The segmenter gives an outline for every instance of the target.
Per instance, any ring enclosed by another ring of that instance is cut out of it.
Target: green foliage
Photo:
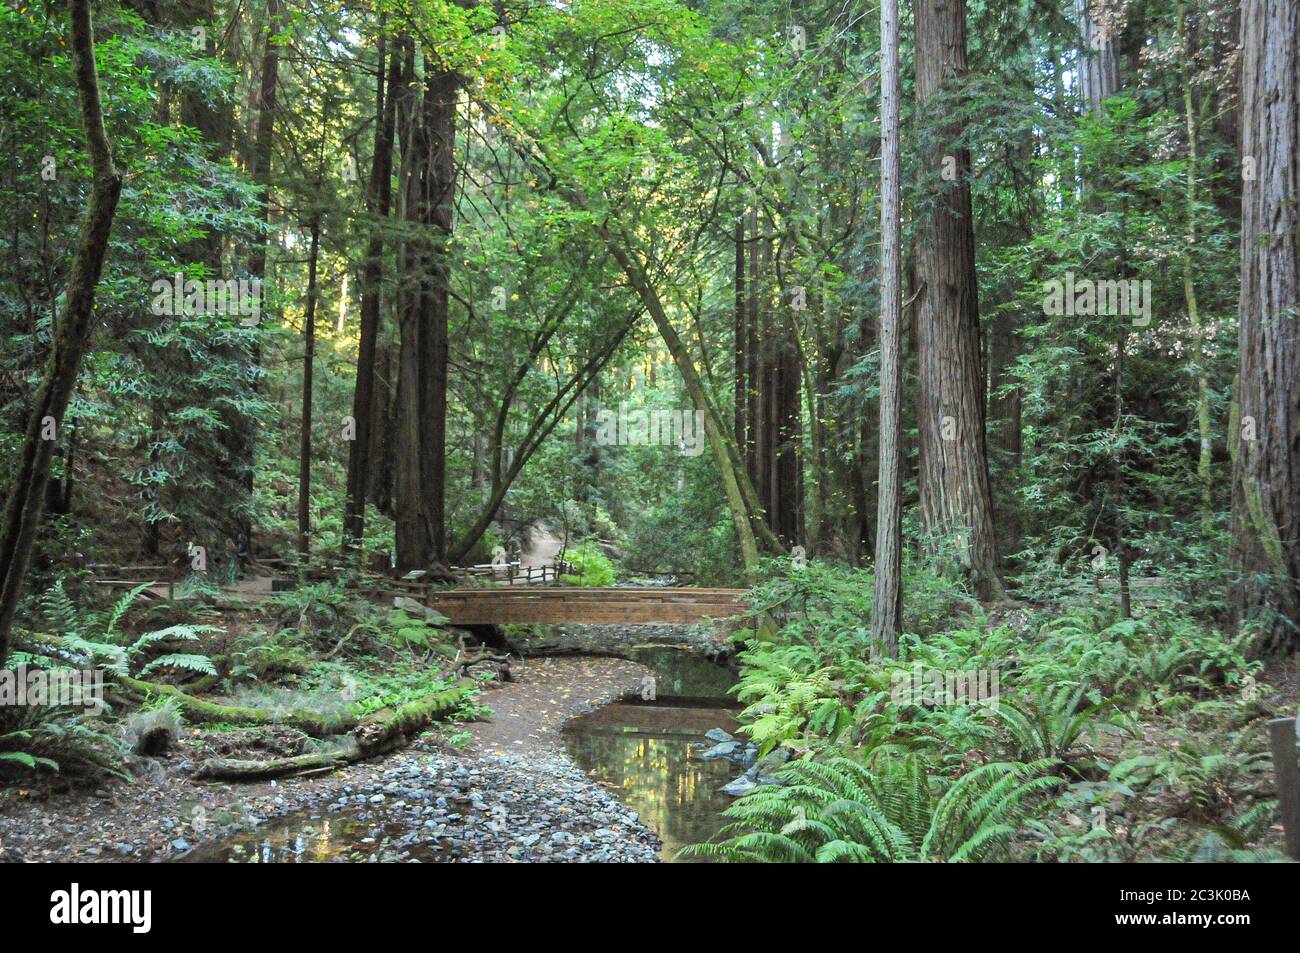
[[[123,618],[142,592],[153,584],[143,584],[125,593],[106,610],[82,612],[72,602],[59,581],[42,595],[40,603],[45,624],[61,635],[63,649],[83,657],[112,675],[129,675],[134,672],[138,677],[147,677],[161,670],[182,671],[216,676],[218,672],[207,655],[166,651],[158,655],[152,655],[153,649],[185,642],[198,642],[200,635],[222,631],[217,627],[204,624],[179,623],[133,637],[119,629]]]
[[[127,748],[113,730],[100,718],[81,710],[42,705],[0,707],[0,782],[20,782],[29,777],[29,772],[54,771],[62,781],[69,784],[97,784],[110,777],[129,778],[122,761]]]
[[[356,706],[358,712],[364,715],[386,708],[398,707],[449,687],[449,683],[431,673],[418,672],[373,676],[362,684]]]
[[[435,613],[434,616],[412,616],[401,609],[394,609],[389,612],[384,630],[386,637],[399,647],[422,650],[435,648],[447,655],[455,650],[445,642],[446,634],[442,626],[449,620]]]
[[[1225,737],[1207,737],[1198,733],[1178,732],[1167,739],[1167,746],[1157,754],[1129,758],[1115,765],[1109,773],[1112,780],[1174,799],[1179,812],[1199,820],[1216,822],[1234,811],[1236,798],[1247,784],[1264,776],[1271,768],[1271,755],[1246,733]]]
[[[1132,787],[1186,816],[1134,819],[1126,841],[1217,857],[1258,838],[1262,663],[1249,657],[1249,631],[1228,637],[1230,407],[1237,335],[1239,170],[1222,67],[1236,43],[1221,4],[1190,4],[1187,32],[1169,4],[1147,4],[1127,27],[1143,54],[1122,65],[1122,92],[1097,108],[1079,108],[1074,33],[1057,4],[970,4],[970,76],[906,121],[902,155],[907,229],[926,220],[939,155],[967,148],[987,392],[988,465],[1015,606],[980,607],[967,590],[959,534],[927,532],[913,506],[905,516],[904,620],[898,659],[872,657],[869,561],[879,388],[877,225],[879,151],[876,24],[827,4],[798,11],[810,48],[791,56],[787,3],[689,4],[674,0],[602,0],[512,8],[508,44],[493,42],[494,5],[439,2],[418,10],[417,62],[442,64],[475,92],[457,118],[456,240],[358,211],[357,185],[333,171],[340,157],[370,168],[376,11],[339,3],[284,20],[269,193],[249,176],[244,130],[255,128],[258,70],[193,47],[171,4],[96,4],[97,60],[108,134],[125,184],[96,301],[97,327],[55,446],[49,508],[21,621],[32,635],[14,662],[48,667],[71,659],[118,674],[216,674],[194,643],[216,630],[199,615],[126,623],[143,587],[103,605],[81,593],[91,562],[184,563],[187,541],[207,547],[210,569],[180,584],[191,609],[238,575],[234,541],[255,528],[259,551],[294,552],[299,501],[310,514],[310,554],[288,562],[304,582],[338,566],[346,444],[336,425],[351,412],[358,341],[356,267],[373,235],[384,238],[383,288],[406,289],[411,262],[432,256],[448,265],[447,514],[452,541],[513,547],[523,525],[577,539],[569,585],[610,586],[617,576],[597,537],[620,551],[619,575],[663,574],[701,585],[737,582],[738,541],[713,454],[664,445],[613,446],[597,432],[602,408],[686,408],[690,400],[672,363],[690,361],[729,431],[736,376],[734,222],[752,212],[759,231],[742,224],[765,366],[795,386],[802,525],[791,537],[823,560],[768,560],[741,643],[743,717],[761,749],[793,752],[803,773],[836,766],[920,856],[921,800],[1003,782],[1003,760],[1053,761],[1071,787],[1036,831],[1042,860],[1119,857],[1123,839],[1061,821],[1061,812],[1106,804],[1139,813]],[[89,164],[59,5],[0,6],[1,133],[9,162],[0,197],[7,266],[0,276],[0,481],[14,470],[29,404],[52,339],[87,197]],[[438,683],[432,662],[455,651],[441,622],[372,606],[352,587],[394,548],[391,460],[372,459],[366,541],[337,577],[266,599],[225,660],[232,688],[327,707],[398,705]],[[249,327],[232,315],[151,313],[152,280],[244,277],[260,255],[268,284],[262,322]],[[1065,276],[1150,281],[1152,322],[1052,311],[1043,285]],[[848,808],[820,819],[836,840],[754,831],[774,853],[890,856],[893,836]],[[940,672],[998,671],[1003,691],[996,707],[901,701],[891,689],[915,667]],[[49,769],[45,743],[78,733],[62,718],[4,733],[0,761],[9,769]],[[308,223],[321,227],[309,434],[302,434]],[[627,275],[644,274],[686,352],[667,353]],[[242,7],[211,31],[239,41],[255,25]],[[775,327],[800,369],[792,382],[763,331]],[[309,499],[298,501],[301,437],[311,437]],[[907,379],[901,433],[918,430],[915,380]],[[883,773],[874,795],[836,756]],[[934,841],[936,856],[959,855],[973,836]],[[381,364],[395,357],[400,328],[381,334]],[[1210,481],[1197,474],[1205,416]],[[1241,826],[1186,839],[1191,824]],[[394,400],[392,375],[381,373],[380,408]],[[800,784],[833,788],[848,781],[801,775]],[[479,525],[490,506],[514,525]],[[1133,615],[1120,619],[1121,574]],[[1108,550],[1122,539],[1126,573]],[[1195,327],[1186,286],[1200,297]]]
[[[242,635],[235,641],[230,653],[230,678],[237,680],[247,679],[262,680],[305,674],[310,669],[311,659],[305,648],[296,641],[294,630],[284,630],[273,635],[260,627]]]
[[[567,574],[560,576],[560,581],[566,584],[587,587],[605,587],[613,585],[616,579],[612,562],[601,550],[598,543],[594,541],[586,541],[564,552],[564,559],[572,564],[577,571],[576,574]]]
[[[779,745],[795,754],[797,765],[885,757],[912,759],[932,778],[964,778],[998,763],[1032,763],[1057,775],[1056,787],[1046,783],[1039,811],[1026,825],[1033,838],[1011,846],[1016,854],[1051,860],[1133,860],[1138,850],[1167,856],[1201,835],[1193,824],[1211,824],[1259,798],[1254,776],[1266,759],[1250,723],[1261,711],[1245,689],[1264,690],[1249,680],[1259,664],[1245,660],[1243,638],[1229,639],[1178,612],[1156,608],[1135,619],[1116,619],[1113,609],[1090,602],[1069,603],[1033,614],[1017,608],[1017,624],[993,624],[978,610],[951,602],[958,624],[942,622],[942,610],[924,616],[938,629],[923,637],[903,635],[897,660],[872,655],[869,643],[870,576],[813,562],[798,571],[778,563],[752,597],[777,628],[740,630],[742,671],[737,688],[744,729],[765,753]],[[806,858],[832,840],[824,830],[813,850],[781,829],[791,820],[774,807],[795,796],[764,789],[742,798],[733,817],[752,824],[730,840],[722,855]],[[912,686],[914,673],[1000,673],[998,696],[980,704],[925,704],[895,688]],[[1167,714],[1195,719],[1198,742],[1160,735],[1171,748],[1156,754],[1143,748],[1143,718]],[[1133,788],[1147,791],[1187,820],[1148,816]],[[1093,825],[1091,811],[1100,806],[1109,813],[1111,827]],[[858,856],[859,847],[826,847],[827,856]],[[766,810],[784,819],[776,825],[759,823]],[[1112,832],[1119,826],[1135,831],[1123,840]],[[882,848],[869,848],[871,858],[886,856]]]
[[[1279,850],[1251,846],[1276,819],[1278,812],[1277,801],[1267,801],[1256,805],[1225,823],[1213,825],[1211,829],[1172,854],[1172,861],[1187,863],[1240,863],[1289,862],[1289,858]]]
[[[295,699],[295,706],[322,710],[322,706],[328,701],[354,715],[365,715],[387,708],[394,708],[449,688],[451,683],[430,667],[409,661],[402,665],[362,668],[339,662],[330,661],[315,663],[303,681],[303,694]],[[279,698],[278,704],[284,704],[286,693],[281,691],[269,698]]]
[[[840,756],[823,763],[805,758],[781,773],[788,786],[759,787],[725,812],[736,822],[728,829],[734,835],[722,843],[692,847],[692,854],[726,860],[780,862],[898,862],[925,861],[955,862],[995,860],[1005,856],[1009,843],[1027,817],[1042,806],[1044,794],[1060,782],[1048,774],[1053,762],[986,764],[962,776],[936,797],[939,780],[928,776],[919,758],[912,756],[898,758],[881,755],[865,766]]]
[[[1085,736],[1096,733],[1096,716],[1114,704],[1114,699],[1090,705],[1084,703],[1084,686],[1059,685],[1050,689],[1033,687],[1024,701],[1002,700],[993,710],[995,715],[1007,728],[1011,736],[1014,755],[1021,759],[1053,759],[1071,766],[1092,755],[1082,746]]]

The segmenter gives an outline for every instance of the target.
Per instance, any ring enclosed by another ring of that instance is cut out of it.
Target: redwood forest
[[[1251,924],[1251,899],[1241,878],[1146,874],[1138,864],[1286,864],[1300,857],[1300,3],[1276,0],[1,0],[0,42],[0,862],[45,864],[826,863],[1110,865],[1105,891],[1083,913],[1105,923]],[[36,920],[147,933],[179,904],[120,891],[78,867],[37,896]],[[920,873],[898,891],[938,893]]]

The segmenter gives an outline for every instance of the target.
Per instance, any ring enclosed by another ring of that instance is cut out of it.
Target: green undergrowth
[[[0,787],[36,783],[97,784],[109,778],[129,779],[132,729],[149,713],[166,709],[187,728],[219,733],[288,725],[321,739],[381,710],[400,709],[457,683],[451,662],[463,643],[438,615],[374,604],[339,582],[313,584],[251,606],[218,609],[216,599],[199,595],[149,605],[140,601],[144,586],[106,600],[92,588],[78,587],[75,601],[59,582],[28,604],[8,668],[69,668],[100,672],[109,692],[101,712],[78,706],[0,706]],[[471,690],[448,720],[469,721],[486,713]]]
[[[746,732],[766,755],[781,747],[794,756],[781,787],[763,787],[741,799],[727,813],[737,824],[721,842],[696,849],[719,858],[780,860],[1003,859],[1128,861],[1157,858],[1280,859],[1269,827],[1276,810],[1268,782],[1265,722],[1272,712],[1260,662],[1249,657],[1246,636],[1232,638],[1191,618],[1173,604],[1153,604],[1129,620],[1098,598],[1046,605],[1016,604],[984,609],[949,579],[909,566],[903,636],[896,660],[872,654],[869,635],[872,575],[813,562],[802,568],[776,562],[752,599],[773,623],[737,631],[743,673],[736,688]],[[946,813],[966,839],[924,839],[926,821]],[[983,793],[969,804],[944,802],[971,784]]]

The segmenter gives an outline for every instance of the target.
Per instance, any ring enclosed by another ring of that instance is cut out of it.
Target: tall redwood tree
[[[917,240],[917,267],[920,292],[917,325],[921,467],[920,492],[924,526],[933,540],[951,540],[979,598],[987,600],[1003,596],[994,526],[986,450],[984,393],[968,151],[959,145],[964,128],[952,105],[967,75],[966,38],[966,6],[964,0],[918,0],[915,5],[916,93],[919,114],[944,116],[934,130],[935,148],[922,164],[922,203]]]
[[[1234,403],[1236,422],[1229,435],[1235,445],[1232,508],[1235,558],[1240,575],[1233,596],[1237,622],[1257,622],[1266,632],[1266,647],[1280,648],[1300,645],[1300,331],[1300,153],[1300,6],[1292,0],[1246,0],[1243,11],[1241,95],[1243,175],[1238,389]]]

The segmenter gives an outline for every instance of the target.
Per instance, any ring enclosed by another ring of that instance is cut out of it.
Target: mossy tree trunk
[[[104,126],[95,61],[93,30],[89,0],[70,0],[71,58],[92,169],[91,188],[77,248],[68,277],[65,302],[57,318],[47,364],[33,402],[18,463],[7,492],[3,526],[0,530],[0,665],[8,656],[14,615],[22,590],[43,506],[44,489],[49,476],[56,439],[45,439],[52,425],[57,439],[80,368],[81,362],[95,328],[95,295],[123,182],[115,166]]]
[[[900,478],[901,402],[900,326],[901,322],[901,251],[900,130],[898,56],[899,38],[897,0],[881,0],[881,124],[882,146],[881,187],[881,268],[879,481],[875,549],[875,574],[871,629],[873,647],[892,657],[897,655],[901,616],[901,483]]]

